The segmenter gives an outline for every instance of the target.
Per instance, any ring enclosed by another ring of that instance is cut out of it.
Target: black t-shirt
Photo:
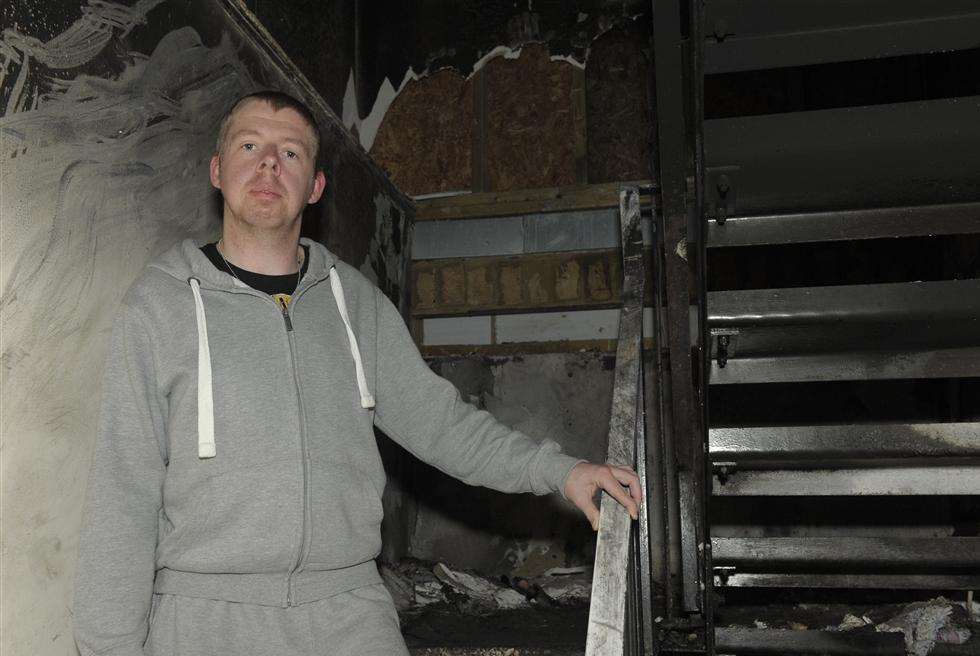
[[[217,242],[207,244],[200,249],[218,270],[228,273],[232,273],[239,279],[248,286],[273,296],[281,306],[288,306],[292,294],[296,289],[299,278],[307,272],[309,259],[309,246],[303,245],[304,257],[299,277],[296,273],[281,275],[269,275],[252,272],[235,266],[225,261],[217,248]]]

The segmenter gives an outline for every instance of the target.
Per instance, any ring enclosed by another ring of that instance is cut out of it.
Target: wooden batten
[[[620,187],[625,185],[644,186],[652,183],[646,180],[634,181],[585,184],[501,192],[474,193],[416,201],[417,211],[414,221],[422,221],[483,218],[527,214],[614,208],[618,208]]]

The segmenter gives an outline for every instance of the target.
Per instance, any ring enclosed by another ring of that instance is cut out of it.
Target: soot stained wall
[[[378,89],[385,78],[397,85],[410,67],[417,73],[449,67],[466,76],[481,57],[499,45],[516,47],[529,42],[545,42],[553,55],[570,55],[582,62],[593,38],[621,19],[649,12],[649,3],[635,0],[539,0],[515,2],[511,0],[408,0],[383,0],[360,12],[359,67],[358,83],[362,109],[371,107]]]
[[[3,248],[0,317],[3,326],[2,377],[3,526],[2,653],[56,655],[75,654],[69,617],[74,560],[98,405],[100,376],[111,320],[120,297],[148,260],[185,236],[212,240],[219,230],[219,201],[207,178],[218,120],[233,98],[259,87],[279,87],[308,99],[323,126],[328,178],[333,184],[324,200],[307,214],[306,227],[399,298],[411,207],[372,164],[322,102],[290,72],[278,52],[232,1],[152,0],[124,3],[48,2],[25,0],[3,6],[3,24],[12,27],[0,36],[0,211]],[[338,189],[338,182],[357,184],[356,193]]]
[[[309,80],[338,116],[342,115],[345,90],[355,62],[357,0],[295,0],[270,2],[266,0],[244,0],[248,7],[286,52],[290,58]]]
[[[481,488],[469,487],[427,466],[416,467],[411,487],[418,500],[418,513],[411,540],[411,556],[486,572],[533,576],[552,568],[591,564],[594,558],[594,534],[579,511],[559,496],[508,495]],[[495,358],[475,356],[464,358],[441,358],[430,361],[433,369],[456,385],[464,399],[486,410],[507,425],[532,436],[557,440],[567,454],[593,461],[605,460],[614,366],[613,356],[591,352],[574,354],[542,354]]]

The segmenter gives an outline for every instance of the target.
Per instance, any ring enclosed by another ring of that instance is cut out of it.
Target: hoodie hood
[[[177,279],[186,283],[190,278],[198,278],[202,289],[215,289],[232,290],[246,286],[226,272],[216,269],[200,249],[201,245],[192,239],[186,239],[171,248],[148,265],[160,270]],[[309,261],[306,274],[302,282],[320,281],[326,279],[336,264],[336,257],[321,244],[307,238],[301,238],[299,242],[309,248]]]

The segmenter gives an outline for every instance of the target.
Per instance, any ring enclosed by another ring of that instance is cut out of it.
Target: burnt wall
[[[594,38],[580,60],[556,54],[556,46],[547,42],[529,42],[515,48],[502,48],[483,61],[466,77],[454,68],[445,68],[408,82],[386,110],[371,147],[371,155],[406,193],[415,195],[451,191],[500,191],[651,178],[653,142],[648,28],[644,22],[625,19]]]
[[[153,0],[106,2],[22,0],[2,5],[4,31],[0,39],[0,209],[3,250],[0,314],[4,334],[2,355],[3,549],[3,654],[73,654],[70,605],[75,556],[100,392],[98,384],[112,317],[121,296],[146,262],[185,236],[213,240],[219,231],[219,199],[207,179],[219,117],[237,96],[257,88],[278,87],[308,100],[323,126],[328,188],[324,199],[306,214],[305,228],[382,285],[398,301],[401,295],[410,206],[365,155],[316,91],[299,76],[264,30],[234,1]]]
[[[545,497],[505,494],[482,488],[470,487],[427,466],[420,465],[413,471],[412,489],[418,501],[417,519],[411,533],[411,556],[464,568],[474,568],[487,573],[534,577],[553,567],[589,566],[594,559],[594,535],[580,511],[556,494]],[[615,358],[611,355],[589,352],[570,354],[541,354],[504,357],[471,356],[460,358],[435,358],[430,363],[435,371],[455,384],[464,399],[489,412],[503,423],[538,439],[548,438],[559,442],[567,454],[592,461],[605,460]]]

